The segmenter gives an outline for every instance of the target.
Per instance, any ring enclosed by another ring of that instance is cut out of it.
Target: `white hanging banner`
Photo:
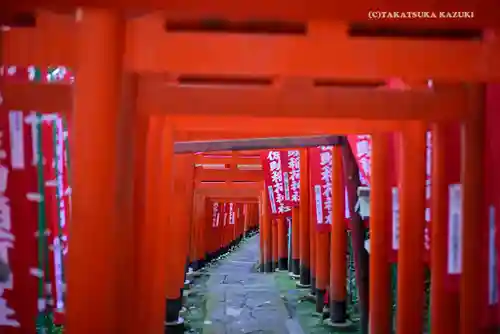
[[[399,191],[398,187],[393,187],[392,190],[392,249],[394,250],[398,250],[399,248],[399,229],[400,231],[399,225],[400,221],[399,212]]]
[[[12,169],[25,169],[24,148],[24,129],[23,115],[22,111],[9,111],[9,123],[10,141],[11,161],[11,165]]]
[[[448,261],[447,265],[448,269],[448,274],[460,274],[462,271],[462,229],[463,231],[462,222],[462,188],[461,184],[450,184],[448,188],[449,190],[449,205],[448,228]]]
[[[499,300],[498,287],[497,259],[497,254],[495,241],[496,239],[496,226],[495,207],[490,205],[489,210],[489,250],[488,273],[488,283],[489,287],[488,292],[488,299],[489,305],[497,304]]]

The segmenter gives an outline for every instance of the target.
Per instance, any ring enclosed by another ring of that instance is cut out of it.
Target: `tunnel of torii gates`
[[[486,334],[497,328],[499,316],[496,277],[495,210],[499,204],[500,181],[494,170],[500,166],[498,130],[500,89],[493,84],[500,78],[500,44],[493,31],[484,38],[474,29],[437,29],[425,20],[426,34],[419,27],[383,30],[323,20],[304,20],[296,10],[286,9],[279,22],[249,23],[243,19],[268,16],[253,12],[244,13],[231,6],[233,21],[185,21],[186,17],[213,17],[200,9],[183,16],[190,7],[127,16],[113,10],[85,8],[70,16],[62,12],[38,11],[34,20],[17,21],[2,13],[1,51],[2,77],[2,218],[2,253],[11,260],[14,274],[9,284],[1,286],[2,333],[26,333],[18,324],[35,320],[21,314],[21,306],[38,286],[21,289],[27,269],[17,276],[15,261],[26,261],[18,250],[34,243],[25,237],[31,210],[45,198],[29,188],[31,180],[40,186],[40,178],[23,174],[30,158],[35,163],[43,160],[29,141],[37,143],[36,121],[66,119],[70,146],[71,220],[69,224],[70,243],[65,274],[68,288],[64,318],[67,333],[159,333],[164,327],[166,310],[177,304],[184,278],[186,257],[192,263],[205,260],[203,252],[218,252],[258,222],[262,235],[261,269],[269,271],[276,259],[273,244],[286,216],[272,214],[273,203],[267,191],[277,161],[273,149],[300,150],[300,202],[292,204],[292,257],[299,283],[307,287],[312,270],[319,292],[328,286],[332,313],[342,313],[345,278],[340,274],[346,226],[354,231],[354,218],[345,220],[345,184],[347,188],[349,207],[358,202],[360,213],[369,216],[369,288],[363,303],[370,315],[370,334],[391,332],[390,263],[398,256],[396,333],[422,334],[423,291],[426,265],[431,271],[431,332],[436,333]],[[331,211],[321,213],[309,204],[316,201],[313,184],[313,155],[331,171]],[[244,206],[243,217],[227,235],[220,231],[218,242],[211,235],[213,204]],[[35,77],[55,65],[75,69],[75,83],[30,81],[24,75]],[[262,171],[237,170],[243,157],[235,151],[259,149]],[[223,158],[227,170],[211,170],[197,166],[214,159],[193,153],[223,150],[232,155]],[[355,153],[364,184],[354,184],[359,175],[341,175],[348,169],[346,146]],[[283,137],[271,146],[255,141]],[[8,306],[17,313],[17,321],[4,313]],[[33,305],[43,311],[46,307],[42,299]],[[331,256],[324,246],[330,237]],[[29,275],[44,276],[41,268]],[[425,151],[431,142],[432,155]],[[347,135],[347,142],[335,135]]]

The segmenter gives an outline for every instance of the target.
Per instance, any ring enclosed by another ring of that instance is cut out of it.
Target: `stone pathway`
[[[291,318],[280,295],[272,274],[263,274],[255,271],[255,265],[259,258],[259,236],[257,235],[244,242],[239,248],[222,260],[216,266],[206,269],[207,279],[199,283],[195,280],[193,293],[203,298],[203,305],[188,306],[189,309],[201,308],[200,323],[202,319],[204,324],[197,329],[193,326],[189,332],[193,333],[214,334],[300,334],[304,333],[297,322]],[[188,302],[192,302],[193,298],[188,298]],[[189,321],[190,317],[188,313],[186,317]]]

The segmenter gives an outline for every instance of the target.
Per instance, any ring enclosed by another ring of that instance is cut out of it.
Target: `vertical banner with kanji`
[[[353,153],[356,158],[358,164],[360,177],[360,181],[362,186],[370,186],[371,172],[371,135],[348,135],[347,138],[350,146]]]
[[[275,216],[278,215],[284,215],[291,212],[291,208],[285,204],[285,195],[282,165],[282,155],[280,151],[276,150],[273,150],[262,153],[261,157],[263,164],[265,186],[268,197],[269,207],[270,213]]]
[[[483,320],[484,328],[497,328],[500,323],[499,283],[500,268],[498,262],[500,247],[500,233],[498,233],[500,221],[500,172],[500,156],[499,152],[500,142],[500,131],[498,131],[498,125],[500,121],[500,84],[486,84],[485,126],[485,202],[485,209],[487,221],[487,226],[483,235],[483,252],[481,257],[482,265],[481,272],[484,272],[481,285],[482,291],[480,291],[484,301]]]
[[[333,146],[321,146],[309,148],[309,164],[311,184],[311,192],[313,203],[314,203],[313,216],[316,222],[316,225],[319,232],[327,232],[331,231],[332,217],[332,160]]]
[[[42,125],[42,145],[43,165],[45,184],[45,204],[47,216],[47,228],[50,232],[49,239],[49,245],[50,267],[52,287],[52,296],[54,311],[54,322],[61,325],[64,321],[64,296],[65,290],[64,267],[64,263],[67,252],[67,219],[69,218],[67,214],[67,199],[65,180],[64,145],[63,124],[60,116],[56,114],[51,115],[44,115]]]
[[[42,280],[44,273],[37,255],[38,239],[45,237],[39,235],[37,228],[39,203],[41,198],[37,185],[37,166],[39,154],[36,142],[38,135],[37,118],[35,114],[26,114],[20,111],[2,109],[0,104],[0,256],[10,265],[12,273],[8,282],[0,284],[0,333],[8,334],[34,333],[38,311],[45,312],[44,284]]]
[[[288,151],[283,151],[281,156],[282,160],[282,164],[284,184],[285,197],[284,204],[288,206],[298,206],[300,202],[300,150],[286,150]]]
[[[219,225],[219,214],[220,216],[219,207],[219,203],[215,202],[212,205],[212,227],[215,228]]]

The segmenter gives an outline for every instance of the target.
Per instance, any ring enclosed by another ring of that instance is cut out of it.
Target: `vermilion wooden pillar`
[[[347,238],[345,216],[345,192],[343,178],[342,152],[340,146],[337,145],[333,147],[332,158],[332,219],[330,249],[331,249],[330,256],[330,320],[333,325],[340,325],[345,324],[347,319],[346,300],[346,281],[347,265],[346,261],[347,245]]]
[[[196,270],[200,269],[203,265],[205,251],[204,250],[203,240],[204,239],[200,238],[201,232],[204,228],[205,224],[212,224],[212,211],[208,209],[212,209],[204,198],[199,194],[194,194],[193,198],[192,217],[190,241],[190,261],[192,269]],[[208,211],[211,214],[207,215]],[[204,221],[209,219],[209,222]]]
[[[300,232],[300,281],[296,286],[303,288],[310,286],[310,239],[309,194],[309,162],[307,149],[301,149],[300,156],[301,156],[300,161],[300,204],[299,208],[300,224],[299,228]]]
[[[298,206],[294,206],[296,207],[292,207],[292,240],[291,244],[292,250],[292,274],[294,278],[299,278],[300,274],[300,210]],[[303,203],[303,201],[300,202]]]
[[[463,122],[461,138],[462,149],[461,166],[461,182],[463,186],[462,208],[463,212],[462,235],[463,241],[461,286],[460,293],[460,334],[480,333],[480,318],[483,308],[481,304],[482,300],[481,294],[476,290],[481,284],[481,247],[482,233],[486,233],[487,229],[486,218],[483,201],[484,195],[483,177],[484,169],[483,165],[484,161],[484,106],[485,100],[484,87],[470,87],[470,106],[473,110],[473,116]]]
[[[317,288],[317,266],[318,262],[317,255],[317,241],[318,235],[316,225],[316,221],[311,214],[315,211],[314,205],[314,201],[310,196],[309,203],[309,211],[310,219],[309,217],[310,225],[309,223],[310,229],[310,256],[311,278],[311,296],[315,296]]]
[[[283,271],[288,269],[288,249],[287,230],[287,226],[286,219],[282,217],[277,219],[278,237],[278,266],[279,270],[283,270]]]
[[[278,269],[279,258],[279,254],[278,239],[279,238],[278,233],[278,219],[273,219],[272,222],[272,246],[273,264],[273,268],[274,270]]]
[[[139,250],[138,259],[141,279],[138,283],[139,295],[138,309],[141,309],[140,326],[149,332],[158,332],[163,330],[166,309],[165,296],[168,296],[168,280],[166,264],[171,255],[168,248],[170,231],[168,227],[171,207],[173,144],[173,129],[161,116],[150,117],[146,159],[146,175],[145,222],[139,229],[138,235]]]
[[[382,334],[391,333],[392,327],[392,304],[391,279],[389,257],[389,251],[391,244],[389,224],[392,220],[391,215],[392,211],[391,188],[389,173],[394,168],[390,166],[389,155],[390,145],[389,138],[389,134],[381,133],[372,134],[371,188],[370,199],[370,285],[369,309],[370,311],[369,319],[370,333],[375,334]]]
[[[264,192],[264,196],[262,196],[262,230],[264,241],[264,272],[272,272],[273,268],[272,261],[273,261],[272,254],[272,224],[268,206],[268,199],[266,194]]]
[[[264,216],[264,210],[262,209],[264,204],[260,203],[259,202],[258,213],[258,219],[259,229],[260,257],[260,270],[261,272],[265,272],[265,239]],[[262,196],[261,197],[261,201],[263,201],[264,200]],[[263,195],[266,196],[266,194]]]
[[[432,124],[432,160],[431,198],[432,202],[431,207],[431,217],[432,221],[431,236],[431,308],[431,332],[436,333],[459,333],[459,328],[459,294],[455,292],[450,292],[445,285],[447,277],[448,241],[448,181],[447,175],[449,163],[446,158],[447,148],[448,124]]]
[[[68,256],[67,281],[68,287],[66,332],[72,334],[102,332],[112,333],[121,331],[120,323],[127,321],[123,316],[119,304],[124,302],[123,294],[128,293],[119,289],[131,284],[115,284],[120,280],[132,282],[135,272],[124,276],[120,271],[120,261],[118,256],[128,240],[124,236],[120,210],[119,199],[120,182],[132,182],[132,180],[118,180],[117,174],[125,161],[121,161],[117,143],[126,139],[125,134],[119,128],[124,116],[120,110],[123,47],[124,39],[124,24],[119,14],[111,10],[85,9],[79,17],[78,28],[78,65],[76,77],[74,108],[72,123],[72,221],[70,225],[71,250]],[[134,303],[133,294],[129,294],[129,303]],[[99,49],[98,53],[88,51]]]
[[[426,151],[426,123],[413,121],[406,123],[402,136],[400,150],[400,161],[402,173],[400,191],[400,246],[398,256],[397,310],[396,311],[397,333],[414,334],[421,334],[423,330],[424,284],[424,265],[423,261],[424,251],[425,205],[425,193],[426,165],[425,161]]]
[[[169,214],[167,218],[163,223],[167,225],[168,231],[165,247],[168,255],[165,265],[168,274],[166,278],[166,308],[165,321],[168,326],[175,326],[180,325],[179,313],[182,306],[182,293],[184,285],[187,260],[187,253],[189,241],[189,236],[193,196],[194,168],[194,157],[190,154],[175,154],[173,160],[173,187],[166,189],[174,191],[171,197],[173,204],[169,209]],[[159,203],[159,205],[168,205],[168,203]]]
[[[316,273],[316,312],[323,313],[323,309],[325,305],[325,294],[327,290],[327,286],[329,285],[330,271],[330,233],[321,231],[322,232],[312,231],[311,229],[311,234],[315,236],[316,240],[315,244],[316,248],[316,267],[315,265]]]

